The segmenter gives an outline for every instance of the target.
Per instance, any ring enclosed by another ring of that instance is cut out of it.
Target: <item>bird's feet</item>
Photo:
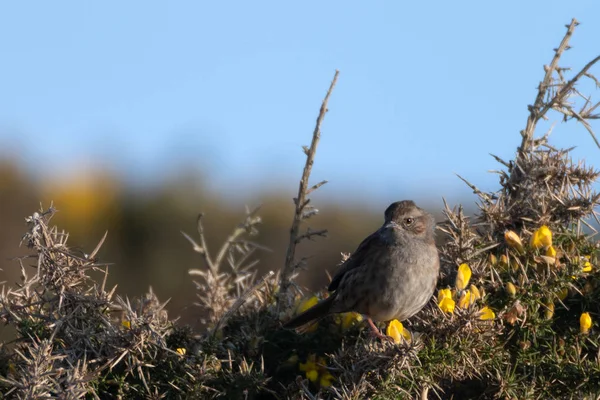
[[[382,334],[374,323],[371,318],[367,318],[368,323],[371,329],[371,332],[374,336],[383,341],[390,341],[394,342],[392,338],[386,335]]]

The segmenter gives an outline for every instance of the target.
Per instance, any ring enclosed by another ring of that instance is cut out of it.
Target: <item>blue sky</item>
[[[61,176],[77,170],[80,163],[97,165],[118,173],[134,185],[152,185],[178,173],[184,167],[194,166],[210,176],[210,186],[227,194],[252,193],[265,188],[295,189],[304,160],[301,146],[309,143],[317,111],[336,68],[340,70],[338,85],[332,95],[312,178],[330,180],[321,195],[336,198],[352,193],[357,199],[378,202],[421,196],[465,198],[471,191],[453,175],[459,173],[486,189],[496,188],[497,177],[486,172],[499,166],[487,153],[511,158],[543,72],[572,17],[581,21],[562,64],[578,69],[600,53],[600,1],[571,2],[545,1],[463,2],[400,2],[317,1],[291,2],[112,1],[3,2],[0,6],[0,153],[10,153],[35,176]],[[574,155],[600,167],[600,151],[583,128],[574,124],[558,124],[551,140],[556,146],[578,146]]]

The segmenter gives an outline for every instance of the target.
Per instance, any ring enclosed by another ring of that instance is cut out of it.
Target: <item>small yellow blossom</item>
[[[497,257],[493,254],[490,254],[489,257],[489,261],[492,266],[496,266],[498,262],[498,261]]]
[[[592,325],[592,320],[589,314],[589,313],[586,312],[581,314],[580,319],[580,332],[584,334],[588,333]]]
[[[310,297],[306,298],[299,303],[296,309],[296,315],[300,314],[315,306],[320,300],[315,296]],[[316,331],[318,327],[318,322],[314,322],[307,326],[307,327],[304,331],[308,333]]]
[[[502,267],[508,267],[509,263],[509,259],[507,255],[503,254],[502,256],[501,254],[500,260],[499,262]]]
[[[363,319],[362,315],[358,313],[354,312],[345,312],[347,313],[338,314],[335,319],[336,323],[342,327],[342,330],[345,330],[353,326],[357,323],[362,321]]]
[[[554,246],[549,246],[547,250],[545,255],[549,257],[556,257],[557,253],[556,248],[555,250]]]
[[[318,371],[316,370],[310,370],[306,372],[306,377],[312,382],[316,382],[318,378]]]
[[[314,354],[310,354],[307,358],[307,359],[306,363],[299,363],[299,367],[300,371],[307,372],[318,369],[316,355]]]
[[[389,324],[386,330],[386,335],[392,338],[395,343],[398,344],[404,339],[406,342],[410,342],[411,338],[410,332],[404,328],[402,323],[396,319],[389,322]]]
[[[455,301],[451,298],[445,297],[439,301],[438,305],[441,310],[446,313],[453,313],[455,308]]]
[[[507,230],[504,235],[505,240],[508,246],[514,249],[516,249],[519,253],[523,253],[523,251],[524,251],[522,242],[520,238],[514,231],[508,230]]]
[[[465,289],[469,282],[472,273],[470,268],[468,264],[464,263],[458,267],[458,270],[455,282],[455,286],[458,290],[462,290]]]
[[[562,301],[567,297],[569,292],[568,288],[563,288],[557,293],[557,297]]]
[[[331,386],[331,384],[334,379],[327,369],[325,359],[322,357],[317,358],[315,354],[310,354],[307,359],[306,363],[299,363],[299,370],[304,372],[307,379],[316,384],[317,383],[321,386],[326,387]]]
[[[486,306],[487,307],[482,308],[479,313],[480,314],[479,317],[480,320],[492,320],[495,318],[495,314],[490,308]]]
[[[445,298],[452,298],[452,293],[450,289],[440,289],[438,292],[438,302],[440,302]]]
[[[184,348],[177,348],[176,351],[178,353],[181,355],[185,355],[186,353],[186,349]]]
[[[516,294],[516,289],[515,285],[511,282],[507,282],[509,283],[506,283],[505,288],[508,294],[512,297],[514,297]]]
[[[534,248],[548,247],[552,246],[552,232],[546,225],[542,225],[539,229],[535,231],[531,238],[530,245]]]
[[[123,320],[122,322],[122,326],[126,329],[131,329],[131,322],[128,320]]]
[[[589,257],[586,257],[587,261],[585,261],[582,271],[585,272],[591,272],[592,270],[592,265],[589,260]]]
[[[548,320],[552,319],[552,318],[554,314],[555,306],[553,301],[551,300],[547,300],[544,305],[545,308],[544,313],[545,319]]]
[[[473,300],[473,302],[483,297],[482,296],[482,295],[478,288],[474,285],[472,283],[469,287]]]
[[[319,383],[321,387],[330,387],[334,378],[326,369],[325,371],[321,373]]]
[[[463,291],[460,297],[458,304],[459,307],[465,309],[472,305],[475,301],[474,297],[471,291],[467,289],[467,290]]]

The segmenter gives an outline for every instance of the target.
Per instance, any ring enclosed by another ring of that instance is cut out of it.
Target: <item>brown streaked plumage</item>
[[[439,270],[439,258],[434,239],[435,222],[432,216],[409,200],[392,203],[385,211],[385,221],[381,228],[367,237],[341,266],[327,289],[333,294],[312,308],[288,321],[284,326],[288,328],[296,328],[332,313],[339,313],[353,311],[366,315],[372,328],[376,330],[373,321],[405,320],[420,311],[430,299],[436,286]]]

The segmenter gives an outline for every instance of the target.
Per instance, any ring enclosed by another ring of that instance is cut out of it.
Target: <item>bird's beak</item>
[[[395,222],[391,221],[386,224],[384,224],[384,229],[393,229],[398,227],[398,226]]]

